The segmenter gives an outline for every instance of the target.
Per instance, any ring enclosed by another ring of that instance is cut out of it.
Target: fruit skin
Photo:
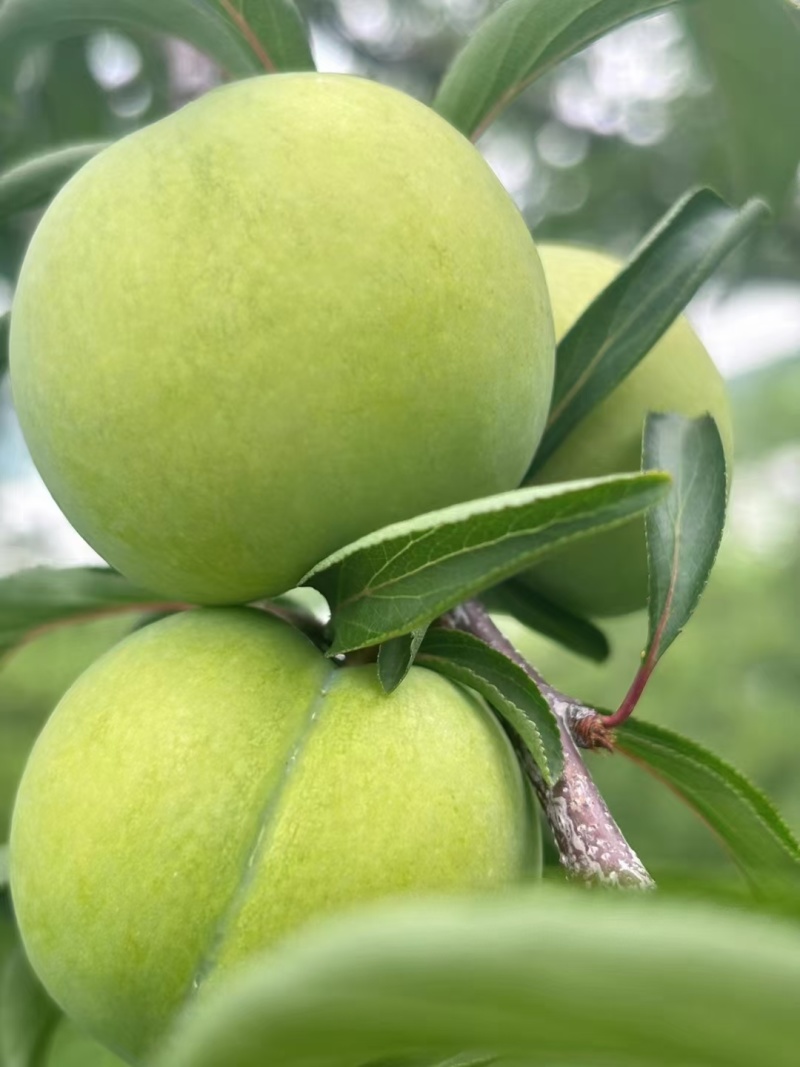
[[[650,411],[673,411],[693,418],[709,411],[719,426],[729,469],[734,455],[730,408],[724,381],[686,319],[681,316],[619,387],[585,418],[540,469],[531,484],[546,484],[640,469],[641,439],[646,414]],[[644,520],[639,517],[619,527],[582,540],[551,555],[522,577],[534,588],[579,614],[591,616],[623,615],[643,608],[647,601],[647,566]],[[552,301],[557,339],[562,337],[592,300],[612,281],[621,267],[619,260],[587,248],[545,244],[538,246]]]
[[[238,603],[285,591],[331,551],[383,525],[457,502],[517,487],[543,431],[552,388],[555,343],[545,283],[534,244],[516,207],[476,149],[432,110],[398,91],[346,75],[291,74],[248,79],[210,93],[177,113],[120,141],[87,164],[57,196],[32,239],[15,296],[10,344],[13,393],[25,436],[43,478],[71,522],[99,553],[131,579],[167,597],[207,604]]]
[[[392,696],[382,694],[374,666],[338,668],[288,625],[249,609],[203,609],[166,619],[132,635],[94,664],[67,693],[37,742],[20,786],[10,834],[12,893],[26,951],[46,989],[75,1021],[126,1058],[141,1058],[167,1026],[173,1013],[249,955],[314,917],[392,894],[497,887],[537,873],[539,836],[527,789],[506,736],[480,699],[425,669],[415,668]]]

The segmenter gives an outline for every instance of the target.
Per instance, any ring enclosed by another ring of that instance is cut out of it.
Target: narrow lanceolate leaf
[[[610,647],[606,635],[592,622],[575,614],[531,589],[520,579],[510,579],[481,595],[481,600],[490,611],[510,615],[524,625],[556,642],[569,650],[598,662],[606,661],[610,653]]]
[[[547,428],[528,476],[534,473],[566,438],[576,425],[623,381],[660,338],[721,260],[768,216],[768,208],[761,201],[751,201],[739,210],[729,207],[710,189],[701,189],[687,195],[657,225],[613,282],[595,299],[559,343],[553,396]]]
[[[641,1067],[755,1067],[796,1067],[797,1055],[800,930],[792,921],[682,902],[579,893],[540,887],[477,900],[451,899],[384,908],[318,927],[280,952],[265,955],[206,999],[203,1010],[187,1013],[156,1056],[153,1067],[334,1067],[431,1057],[431,1062],[470,1048],[533,1067],[633,1065]]]
[[[434,627],[426,634],[417,658],[419,665],[427,667],[477,691],[512,728],[527,747],[548,785],[553,785],[561,775],[563,768],[563,752],[558,724],[548,703],[528,674],[499,651],[491,647],[473,635],[460,631]]]
[[[414,662],[418,651],[426,632],[427,627],[423,626],[381,644],[378,655],[378,673],[381,684],[385,692],[390,693],[398,687],[406,676]]]
[[[5,1067],[45,1067],[54,1031],[62,1016],[61,1011],[48,996],[34,974],[26,958],[21,944],[17,943],[5,961],[0,976],[0,1063]]]
[[[8,369],[9,361],[9,343],[10,321],[10,312],[0,316],[0,380]]]
[[[149,592],[133,585],[114,571],[97,568],[54,569],[42,567],[18,573],[0,580],[0,657],[38,631],[59,624],[79,621],[122,611],[153,611],[165,609],[168,605]]]
[[[252,49],[263,69],[270,72],[313,71],[315,66],[310,47],[307,29],[295,3],[290,0],[212,0]]]
[[[608,31],[628,20],[668,6],[674,0],[507,0],[473,35],[447,72],[432,106],[464,134],[475,139],[516,96],[559,62],[582,49]]]
[[[668,476],[650,472],[517,490],[426,514],[379,530],[338,551],[318,565],[302,580],[322,592],[331,608],[334,639],[330,655],[378,644],[427,624],[443,612],[520,571],[557,546],[598,529],[613,526],[645,510],[668,491]]]
[[[107,146],[107,142],[94,142],[68,146],[27,159],[0,174],[0,222],[20,211],[38,207],[50,200],[66,181],[90,159]]]
[[[686,6],[685,14],[701,56],[714,78],[714,98],[720,131],[716,139],[722,155],[717,175],[723,189],[738,200],[754,195],[764,196],[777,209],[784,205],[794,186],[800,151],[800,125],[793,102],[800,97],[800,7],[790,0],[705,0]]]
[[[210,0],[112,0],[22,0],[5,0],[0,6],[0,88],[7,92],[29,45],[71,36],[100,27],[150,30],[183,39],[211,57],[232,77],[245,77],[263,70],[250,46]]]
[[[727,847],[733,859],[753,886],[767,891],[771,888],[778,890],[787,882],[800,891],[800,847],[770,801],[741,774],[716,756],[688,739],[653,724],[631,719],[619,728],[616,737],[616,748],[669,785],[708,825]]]
[[[686,624],[694,611],[705,588],[719,547],[725,522],[727,490],[726,460],[718,428],[710,415],[691,420],[674,414],[650,414],[645,423],[643,451],[643,468],[668,470],[672,477],[671,491],[645,518],[648,559],[649,587],[648,609],[649,627],[647,646],[638,672],[621,706],[608,722],[609,727],[616,726],[632,713],[658,661]]]

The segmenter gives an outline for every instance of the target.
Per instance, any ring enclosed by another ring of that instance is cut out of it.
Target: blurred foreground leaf
[[[547,428],[531,467],[528,478],[552,455],[577,424],[618,386],[652,348],[723,259],[738,244],[769,214],[765,204],[753,200],[740,209],[731,208],[710,189],[701,189],[687,195],[652,230],[613,282],[591,303],[559,343],[553,396]]]
[[[309,44],[307,29],[295,3],[290,0],[212,0],[248,44],[264,69],[271,72],[313,71],[315,67]]]
[[[685,15],[701,53],[713,75],[717,114],[721,128],[717,141],[723,156],[718,170],[723,189],[738,200],[753,195],[765,196],[776,210],[782,208],[793,188],[800,158],[800,130],[796,102],[800,97],[800,12],[785,0],[705,0],[685,6]]]
[[[0,657],[18,645],[34,632],[56,624],[85,620],[121,611],[158,610],[169,606],[151,593],[134,586],[116,572],[99,568],[82,568],[62,569],[41,567],[18,573],[0,580]]]
[[[0,222],[20,211],[38,207],[52,198],[66,181],[90,159],[108,145],[108,141],[71,145],[29,158],[0,174]]]
[[[183,39],[218,62],[233,77],[245,77],[259,72],[261,67],[252,49],[209,0],[62,0],[5,0],[0,6],[0,87],[9,93],[16,73],[29,47],[48,41],[81,34],[100,27],[150,30]]]
[[[636,720],[629,720],[617,730],[616,748],[651,772],[674,790],[708,825],[721,839],[751,885],[757,890],[786,892],[790,887],[795,895],[800,891],[800,847],[770,801],[741,774],[715,755],[693,742],[662,727]]]
[[[386,909],[319,927],[263,958],[206,1001],[203,1012],[188,1012],[155,1062],[158,1067],[332,1067],[428,1057],[433,1061],[467,1050],[478,1050],[529,1065],[580,1064],[584,1067],[635,1064],[645,1067],[754,1067],[794,1067],[797,1061],[800,929],[790,922],[710,907],[538,888],[476,901],[457,899]]]
[[[422,626],[446,610],[519,571],[555,547],[596,529],[612,526],[644,511],[668,491],[668,477],[655,473],[643,473],[517,490],[443,509],[377,531],[336,552],[314,568],[302,581],[322,592],[331,608],[334,639],[330,655],[378,644]]]
[[[503,654],[469,633],[434,626],[426,635],[417,657],[419,665],[427,667],[477,691],[514,730],[528,749],[547,784],[552,786],[563,771],[563,752],[558,724],[548,703],[528,674]]]
[[[560,61],[579,51],[608,31],[630,19],[667,6],[675,0],[508,0],[474,32],[447,72],[434,100],[433,107],[464,134],[476,139],[517,95]]]
[[[645,516],[648,563],[648,605],[649,627],[647,646],[635,678],[619,709],[609,721],[609,726],[617,725],[632,713],[659,660],[684,627],[693,613],[707,584],[721,541],[726,515],[726,460],[718,428],[710,414],[693,420],[674,414],[649,414],[645,422],[642,468],[667,470],[673,478],[669,494]]]

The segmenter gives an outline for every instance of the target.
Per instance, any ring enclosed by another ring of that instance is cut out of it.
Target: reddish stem
[[[220,0],[221,5],[238,28],[265,70],[269,73],[277,73],[276,66],[245,18],[235,7],[231,0]]]

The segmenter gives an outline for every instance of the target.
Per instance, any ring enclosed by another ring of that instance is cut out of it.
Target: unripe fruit
[[[717,420],[729,467],[733,456],[730,408],[724,381],[686,319],[680,317],[628,377],[582,421],[537,473],[532,484],[544,484],[606,475],[640,469],[642,433],[647,412],[676,412],[693,418],[708,412]],[[639,517],[615,529],[590,536],[549,556],[522,578],[536,589],[578,613],[590,616],[624,615],[647,605],[647,565],[644,520]],[[562,338],[589,303],[615,278],[621,264],[612,257],[584,248],[543,244],[539,248],[552,301],[557,337]]]
[[[370,531],[421,512],[517,487],[541,437],[553,383],[553,330],[544,279],[533,242],[516,207],[476,149],[433,111],[403,93],[351,76],[295,74],[250,79],[224,87],[109,148],[80,171],[53,202],[32,240],[15,295],[10,344],[14,396],[26,440],[44,480],[71,522],[99,553],[131,579],[168,597],[209,604],[242,602],[285,591],[326,554]]]
[[[382,694],[374,666],[343,668],[326,659],[300,634],[284,623],[248,609],[210,609],[174,617],[135,633],[98,661],[67,693],[37,742],[20,786],[10,835],[12,893],[28,957],[49,992],[78,1023],[125,1056],[141,1058],[168,1026],[173,1014],[237,964],[311,918],[392,894],[499,887],[536,871],[539,826],[528,808],[529,795],[507,738],[486,706],[471,693],[422,668],[414,668],[395,694]]]

